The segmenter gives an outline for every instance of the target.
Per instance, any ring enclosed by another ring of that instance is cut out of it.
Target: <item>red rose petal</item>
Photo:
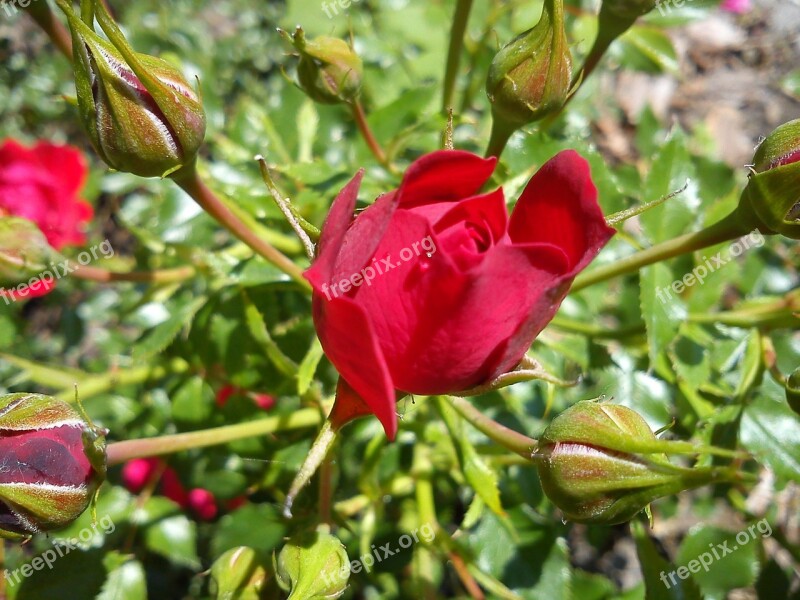
[[[397,416],[395,410],[395,391],[389,371],[384,359],[372,324],[364,311],[349,298],[337,298],[327,301],[315,293],[313,301],[314,318],[321,344],[326,354],[344,379],[367,404],[381,422],[389,439],[393,440],[397,431]]]
[[[493,157],[485,159],[469,152],[456,150],[441,150],[424,155],[413,163],[406,171],[398,193],[401,208],[410,208],[424,204],[461,200],[475,195],[489,179],[495,167],[497,160]]]
[[[510,219],[509,234],[514,243],[547,243],[561,248],[570,260],[569,269],[575,271],[584,268],[616,231],[608,226],[597,202],[597,191],[592,181],[588,162],[572,149],[560,153],[546,163],[530,180],[518,201]]]
[[[311,284],[317,288],[330,281],[339,251],[347,231],[353,221],[358,192],[364,172],[362,168],[341,191],[334,201],[323,226],[317,252],[318,256],[310,268],[305,271],[304,276]]]

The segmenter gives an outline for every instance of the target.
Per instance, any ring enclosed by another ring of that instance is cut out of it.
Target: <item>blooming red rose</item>
[[[574,151],[564,151],[549,161],[531,178],[509,219],[502,188],[485,194],[480,191],[492,174],[496,161],[461,151],[438,151],[422,157],[409,167],[399,188],[378,198],[372,206],[353,218],[362,171],[339,194],[323,227],[317,258],[305,274],[313,287],[313,317],[323,348],[341,376],[337,402],[342,413],[360,413],[359,403],[377,416],[391,440],[397,431],[396,398],[398,393],[438,394],[462,391],[491,380],[516,367],[536,336],[553,317],[576,275],[585,268],[614,233],[607,225],[599,207],[588,163]]]
[[[85,243],[85,236],[82,230],[84,223],[90,220],[93,214],[92,207],[77,196],[87,177],[86,161],[78,149],[70,146],[62,146],[40,141],[30,149],[13,140],[5,140],[0,147],[0,214],[14,215],[28,219],[36,223],[46,237],[50,245],[59,250],[68,245],[79,245]]]
[[[82,230],[83,225],[93,217],[92,207],[77,196],[87,177],[86,161],[80,151],[70,146],[60,146],[45,142],[39,142],[30,149],[13,140],[6,140],[0,146],[0,216],[16,216],[31,220],[41,230],[50,246],[58,250],[68,245],[77,245],[85,243],[85,236]],[[17,289],[0,289],[0,295],[12,300],[34,298],[49,293],[55,285],[52,281],[41,281],[21,292]]]

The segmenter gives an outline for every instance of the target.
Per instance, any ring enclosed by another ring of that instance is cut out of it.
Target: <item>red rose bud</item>
[[[256,600],[263,597],[278,597],[274,594],[269,596],[264,595],[273,576],[269,569],[269,563],[252,548],[242,546],[228,550],[215,561],[210,570],[212,585],[212,597],[219,600]]]
[[[587,162],[574,151],[564,151],[546,163],[529,182],[509,219],[502,188],[488,193],[480,192],[495,168],[496,159],[484,159],[468,152],[449,150],[427,154],[409,166],[398,189],[381,197],[353,218],[361,172],[338,195],[325,222],[314,263],[304,274],[313,287],[313,317],[324,351],[341,375],[335,410],[340,415],[376,414],[391,440],[397,432],[396,398],[405,394],[433,395],[462,391],[490,381],[517,366],[534,339],[554,315],[576,275],[588,265],[613,234],[601,212]]]
[[[54,264],[65,259],[48,244],[46,237],[34,223],[26,219],[17,217],[0,217],[0,295],[8,301],[31,298],[44,295],[54,287],[56,278]]]
[[[19,539],[36,533],[50,531],[69,525],[84,512],[105,477],[105,432],[92,427],[67,403],[50,397],[36,394],[19,393],[0,397],[0,451],[4,468],[0,470],[0,538]]]
[[[214,519],[218,513],[218,508],[216,500],[213,494],[208,490],[201,488],[195,488],[188,493],[187,504],[196,517],[204,521],[209,521]]]
[[[787,378],[786,387],[786,395],[788,404],[796,413],[800,415],[800,368],[798,368]]]
[[[362,61],[349,45],[341,39],[324,36],[317,37],[312,40],[306,40],[303,29],[298,27],[292,35],[280,30],[299,52],[300,58],[297,70],[299,86],[314,101],[325,104],[348,103],[356,99],[361,91],[363,68]]]
[[[567,98],[571,87],[572,59],[565,32],[562,0],[545,0],[541,19],[537,25],[520,35],[500,50],[491,64],[487,81],[487,94],[492,106],[493,118],[515,129],[561,109]]]
[[[289,540],[278,555],[275,569],[278,583],[283,590],[290,593],[288,600],[332,600],[343,595],[346,589],[350,574],[350,563],[346,550],[339,539],[327,532],[324,526],[318,531],[299,535]]]
[[[749,182],[742,194],[738,210],[741,220],[759,228],[762,233],[778,233],[793,239],[800,239],[800,118],[780,126],[774,131],[760,144],[755,153]]]
[[[556,417],[542,434],[534,457],[545,494],[563,512],[566,519],[578,522],[610,525],[628,521],[657,498],[714,482],[736,480],[735,471],[720,468],[690,468],[672,465],[664,453],[689,454],[701,451],[724,455],[733,454],[718,448],[698,448],[687,442],[658,440],[640,414],[626,407],[593,401],[583,401],[574,405]]]
[[[80,245],[85,243],[84,226],[93,216],[92,207],[78,196],[88,174],[85,157],[77,148],[40,141],[30,147],[24,146],[11,138],[0,144],[0,215],[17,216],[28,219],[37,225],[53,248],[60,250],[69,245]]]
[[[154,476],[160,465],[159,459],[155,458],[140,458],[127,461],[122,469],[121,475],[123,484],[130,492],[137,494],[142,491],[147,484]]]
[[[103,2],[93,2],[97,20],[112,43],[105,41],[75,14],[66,0],[58,0],[58,4],[67,16],[72,33],[76,87],[81,120],[98,154],[111,168],[145,177],[163,177],[193,162],[205,135],[205,115],[199,97],[177,69],[162,59],[134,52],[106,10]]]

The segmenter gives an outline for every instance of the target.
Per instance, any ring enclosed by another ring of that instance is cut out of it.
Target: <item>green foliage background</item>
[[[310,316],[310,299],[277,271],[225,234],[171,183],[105,172],[78,128],[75,109],[61,97],[75,94],[69,65],[20,14],[2,23],[26,32],[0,39],[0,137],[57,139],[82,146],[92,158],[92,175],[84,194],[98,207],[90,243],[110,239],[118,255],[102,267],[155,269],[193,262],[203,274],[180,286],[98,285],[69,279],[43,300],[0,308],[0,391],[38,390],[70,398],[74,380],[92,419],[118,441],[207,428],[264,417],[241,397],[219,410],[214,394],[226,382],[279,397],[271,415],[289,414],[334,391],[336,373],[320,353]],[[666,540],[667,559],[640,526],[586,527],[565,523],[542,493],[534,468],[495,447],[466,424],[449,432],[429,398],[401,401],[403,419],[397,443],[388,444],[375,418],[347,427],[336,455],[335,513],[341,538],[353,559],[435,518],[445,531],[433,544],[418,544],[352,579],[346,598],[467,598],[449,560],[455,550],[491,598],[612,599],[661,598],[724,598],[730,589],[751,586],[761,598],[780,598],[795,577],[759,539],[681,589],[666,590],[657,577],[714,540],[762,516],[746,513],[742,492],[721,486],[658,501],[653,507],[655,522],[686,520],[696,523],[684,537]],[[344,107],[314,105],[290,82],[293,60],[274,28],[301,25],[311,35],[351,36],[366,66],[364,100],[374,132],[400,167],[441,145],[445,119],[440,113],[441,87],[453,1],[361,0],[345,15],[328,18],[317,0],[255,3],[244,0],[139,2],[112,4],[135,49],[173,60],[200,83],[210,124],[201,166],[217,187],[258,220],[274,245],[303,261],[301,249],[268,196],[252,156],[262,153],[275,168],[279,185],[308,219],[319,226],[336,191],[362,166],[368,168],[360,200],[367,204],[400,181],[375,163]],[[754,309],[798,288],[798,247],[784,239],[770,238],[666,306],[655,300],[655,290],[670,284],[725,246],[653,266],[570,296],[531,352],[553,375],[580,382],[569,389],[535,381],[473,399],[484,413],[534,438],[559,411],[580,399],[605,396],[641,412],[655,430],[675,421],[671,436],[750,450],[758,459],[747,470],[772,469],[777,491],[800,479],[800,427],[773,375],[763,368],[764,349],[774,347],[777,370],[785,374],[800,366],[799,322],[788,311],[764,321]],[[163,496],[134,497],[121,486],[117,468],[100,495],[98,514],[111,516],[117,528],[9,590],[15,598],[209,598],[207,568],[224,550],[246,544],[269,554],[318,519],[316,485],[301,494],[291,523],[280,518],[279,505],[314,436],[314,427],[176,455],[169,460],[187,487],[206,487],[222,500],[248,494],[249,503],[211,523],[198,523]],[[575,148],[589,159],[606,215],[689,186],[616,237],[594,265],[606,264],[639,249],[712,223],[735,207],[747,173],[722,164],[701,132],[682,131],[645,110],[635,124],[636,163],[613,164],[597,149],[590,124],[601,109],[619,111],[591,80],[548,134],[531,127],[513,138],[497,172],[510,200],[544,161],[563,148]],[[541,1],[475,2],[455,133],[456,148],[482,152],[491,123],[481,86],[496,47],[537,21]],[[698,18],[715,6],[697,1],[665,18],[654,15],[620,41],[606,64],[648,72],[675,72],[677,57],[662,27]],[[76,535],[92,523],[88,513],[69,529],[8,553],[10,571],[57,539]],[[574,54],[585,54],[595,26],[588,1],[569,22]],[[623,567],[609,566],[611,560],[635,561],[633,547],[646,559],[642,577],[621,588]],[[275,363],[273,343],[301,369],[296,377]],[[435,516],[420,499],[420,484],[433,487]],[[709,314],[732,311],[732,316],[711,320]]]

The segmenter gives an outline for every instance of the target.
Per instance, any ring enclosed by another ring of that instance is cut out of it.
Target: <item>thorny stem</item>
[[[117,282],[156,283],[156,284],[177,283],[185,281],[195,275],[195,269],[191,266],[149,271],[115,272],[100,268],[89,266],[80,266],[71,274],[80,279],[104,283]]]
[[[313,427],[320,423],[320,415],[318,409],[306,408],[286,415],[267,417],[255,421],[192,432],[142,439],[121,441],[109,444],[107,450],[108,465],[113,466],[133,459],[171,454],[187,450],[219,445],[242,439],[261,436],[278,432]]]
[[[389,169],[389,164],[387,155],[374,135],[368,123],[365,112],[360,100],[357,99],[350,104],[353,116],[357,126],[370,150],[380,164]]]
[[[170,177],[207,212],[239,239],[245,243],[266,260],[288,275],[305,290],[311,290],[310,284],[302,277],[302,269],[268,242],[257,235],[224,204],[220,199],[202,180],[197,172],[196,164],[185,166]]]
[[[615,262],[579,275],[575,280],[570,291],[576,292],[596,283],[602,282],[620,275],[635,272],[646,266],[737,238],[748,233],[747,228],[740,222],[735,212],[717,223],[697,232],[687,234],[661,243],[616,261]]]

